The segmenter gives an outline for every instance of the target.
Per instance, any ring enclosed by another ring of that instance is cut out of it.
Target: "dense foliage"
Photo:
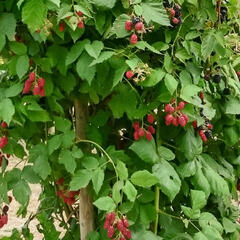
[[[10,194],[21,204],[18,215],[26,216],[31,191],[29,183],[40,183],[42,187],[39,209],[20,230],[13,230],[12,236],[2,239],[34,239],[28,227],[29,222],[36,217],[39,222],[38,229],[46,240],[69,239],[80,239],[79,226],[78,196],[85,187],[93,200],[95,229],[87,235],[88,240],[120,239],[149,240],[178,240],[182,239],[205,240],[240,239],[238,220],[238,208],[231,203],[233,199],[237,200],[237,181],[240,174],[239,140],[240,134],[240,46],[238,1],[196,0],[163,1],[151,0],[18,0],[0,0],[0,55],[2,59],[0,81],[0,146],[1,150],[0,193],[0,228],[6,225]],[[88,124],[79,126],[86,135],[85,139],[76,134],[76,125],[79,120],[76,114],[76,101],[87,103]],[[23,168],[8,168],[9,155],[18,158],[25,163]],[[55,227],[57,223],[62,229],[62,235]]]

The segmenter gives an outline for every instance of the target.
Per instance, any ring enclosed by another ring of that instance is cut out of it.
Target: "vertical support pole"
[[[86,237],[89,232],[93,231],[94,227],[94,216],[92,199],[89,195],[87,190],[87,186],[86,188],[82,188],[80,191],[79,198],[79,214],[80,236],[81,236],[80,240],[86,240]],[[75,99],[74,102],[75,122],[76,138],[79,139],[86,139],[86,135],[85,130],[87,122],[88,114],[88,102],[79,99]]]

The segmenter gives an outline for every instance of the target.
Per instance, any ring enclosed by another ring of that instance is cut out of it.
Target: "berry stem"
[[[160,190],[158,186],[155,186],[155,207],[157,215],[154,223],[154,234],[157,235],[158,226],[159,216],[158,211],[159,213],[159,209],[160,195]]]

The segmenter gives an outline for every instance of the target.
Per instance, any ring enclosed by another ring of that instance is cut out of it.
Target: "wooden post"
[[[81,240],[86,240],[86,237],[89,232],[93,231],[94,227],[94,216],[92,200],[88,193],[87,188],[83,188],[80,190],[79,201],[79,218],[80,232]],[[75,99],[74,104],[76,135],[77,140],[78,139],[86,139],[86,135],[85,130],[87,122],[88,114],[88,102],[83,100]]]

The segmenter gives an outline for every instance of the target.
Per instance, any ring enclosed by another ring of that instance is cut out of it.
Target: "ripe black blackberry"
[[[207,130],[204,132],[206,137],[208,138],[212,138],[212,131],[211,130]]]
[[[216,83],[220,83],[222,77],[220,76],[222,75],[217,74],[213,76],[213,82]]]
[[[227,88],[224,88],[223,93],[225,95],[230,95],[231,92],[229,88],[225,87]]]
[[[170,8],[171,6],[171,5],[168,0],[163,0],[163,4],[164,8]]]
[[[138,17],[134,17],[132,20],[132,24],[135,25],[139,22],[141,22],[141,19]]]
[[[228,11],[227,7],[223,6],[221,6],[220,11],[220,20],[222,24],[224,21],[228,21]]]

